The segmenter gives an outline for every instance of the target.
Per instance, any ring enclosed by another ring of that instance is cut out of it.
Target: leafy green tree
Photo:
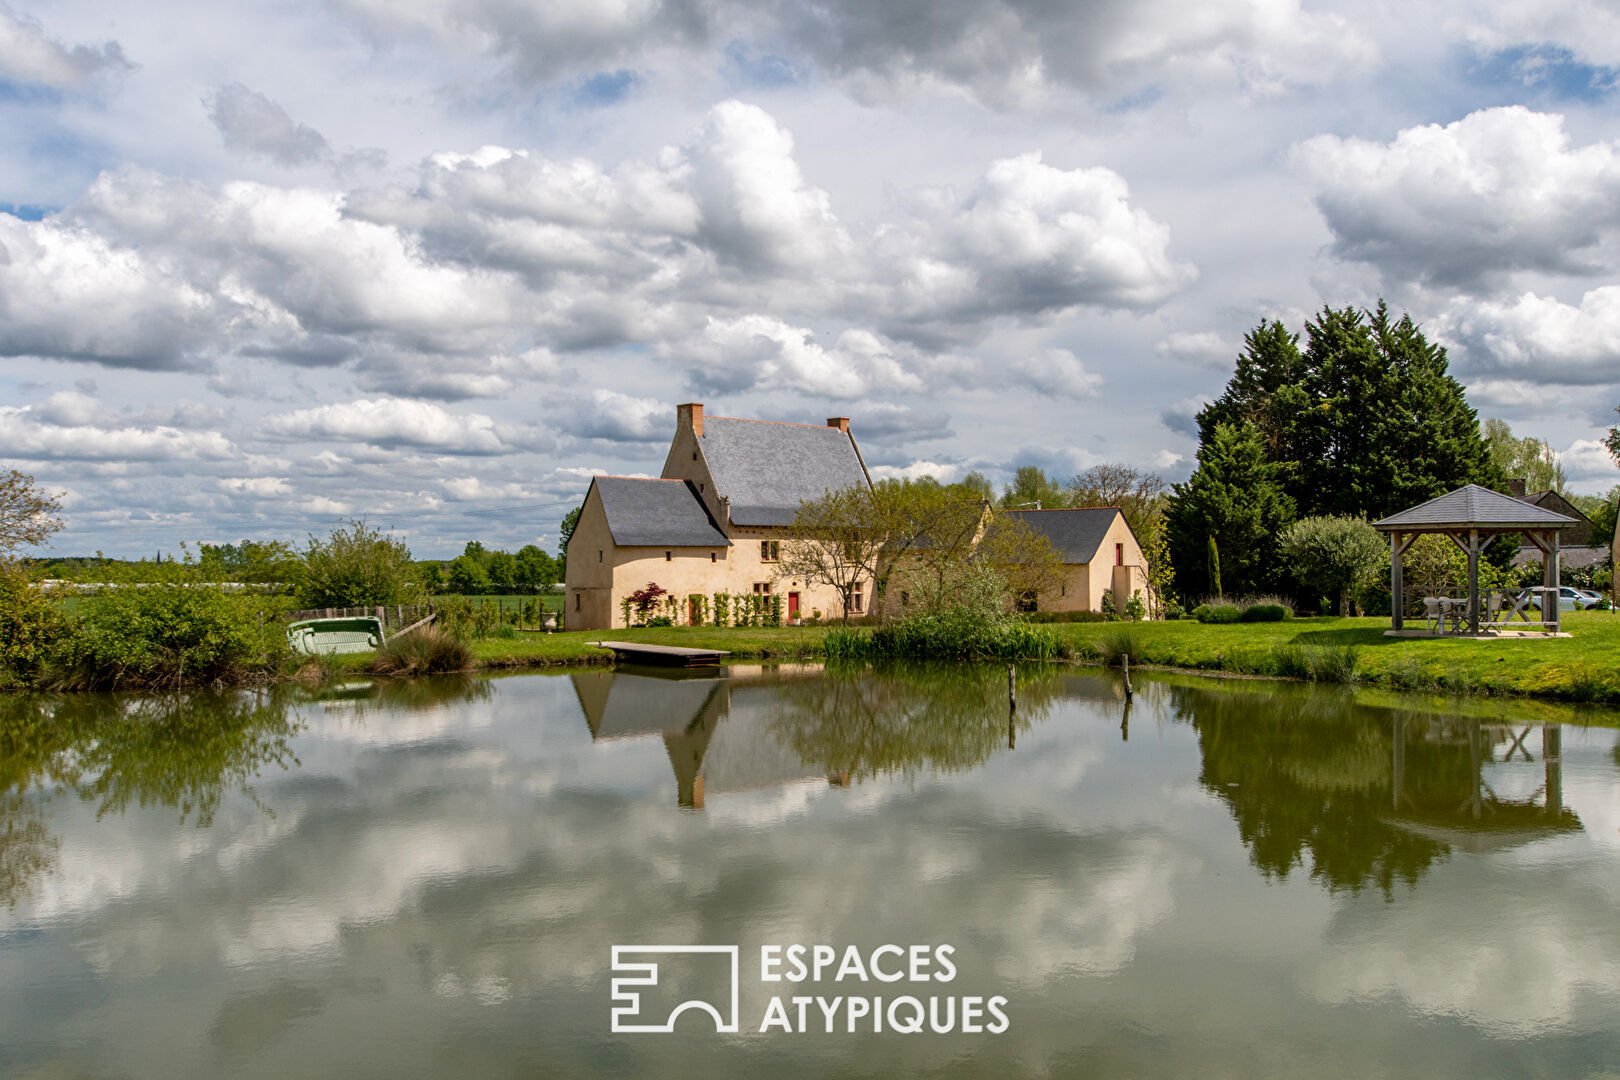
[[[1268,459],[1263,435],[1256,425],[1246,422],[1237,427],[1218,423],[1198,454],[1199,466],[1186,483],[1174,485],[1167,516],[1172,563],[1178,568],[1177,590],[1187,598],[1212,595],[1215,588],[1205,556],[1209,538],[1214,538],[1222,554],[1221,585],[1235,595],[1275,592],[1282,576],[1277,539],[1294,517],[1294,502],[1283,489],[1287,468]]]
[[[446,583],[452,591],[466,595],[481,595],[489,593],[492,587],[492,581],[482,562],[473,556],[464,554],[450,561],[445,570]]]
[[[297,550],[283,540],[255,541],[244,539],[238,544],[209,545],[201,543],[197,562],[200,574],[204,580],[291,584],[296,585],[302,578],[304,567]]]
[[[1212,533],[1207,538],[1207,570],[1209,591],[1212,596],[1219,597],[1224,595],[1223,590],[1218,543]]]
[[[975,493],[985,502],[994,504],[995,500],[994,490],[989,480],[981,473],[977,471],[971,471],[959,482],[962,487]]]
[[[551,588],[561,577],[559,564],[536,545],[528,544],[521,548],[516,554],[518,584],[526,591],[539,592]]]
[[[1524,479],[1529,493],[1551,489],[1564,495],[1566,489],[1566,476],[1562,465],[1548,442],[1532,437],[1515,437],[1506,421],[1494,418],[1483,421],[1482,432],[1492,463],[1507,480]]]
[[[1616,461],[1617,465],[1620,465],[1620,426],[1610,427],[1605,440],[1605,445]],[[1615,410],[1620,413],[1620,406]]]
[[[1049,509],[1070,506],[1070,494],[1046,475],[1043,469],[1037,466],[1027,465],[1017,467],[1013,482],[1005,487],[998,505],[1004,509],[1036,508]]]
[[[496,592],[509,593],[515,591],[518,581],[518,565],[514,556],[502,549],[489,553],[485,563],[485,568],[492,587]]]
[[[581,505],[570,510],[561,520],[559,530],[559,560],[565,560],[567,546],[577,526],[583,506]]]
[[[414,603],[421,594],[420,577],[414,572],[409,549],[403,540],[390,536],[360,520],[354,520],[346,527],[336,527],[324,541],[311,536],[304,555],[305,577],[299,588],[300,603],[309,608],[384,605]]]
[[[1322,593],[1337,594],[1340,614],[1349,616],[1351,591],[1376,576],[1387,564],[1387,544],[1363,518],[1316,516],[1298,520],[1282,532],[1281,549],[1295,577],[1304,585]]]

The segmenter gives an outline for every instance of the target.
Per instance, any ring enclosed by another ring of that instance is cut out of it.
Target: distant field
[[[438,603],[455,597],[464,599],[477,606],[482,605],[500,608],[505,611],[521,610],[524,605],[539,601],[544,605],[544,610],[555,612],[561,611],[564,603],[564,595],[559,593],[548,593],[544,594],[495,594],[460,596],[460,594],[439,594],[432,598]]]

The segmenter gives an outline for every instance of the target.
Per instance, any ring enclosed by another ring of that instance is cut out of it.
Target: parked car
[[[1590,606],[1603,599],[1602,595],[1594,591],[1565,586],[1560,588],[1559,595],[1559,607],[1560,611],[1573,610],[1579,610]]]

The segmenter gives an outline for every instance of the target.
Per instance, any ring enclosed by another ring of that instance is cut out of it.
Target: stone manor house
[[[675,433],[659,479],[594,476],[566,551],[566,626],[570,629],[607,629],[624,625],[622,600],[653,582],[677,599],[676,621],[681,624],[713,621],[713,595],[782,597],[783,621],[844,616],[843,600],[832,587],[781,576],[776,563],[800,503],[833,490],[872,484],[847,417],[830,418],[824,426],[707,416],[701,403],[679,404]],[[1048,536],[1067,566],[1057,595],[1037,597],[1038,610],[1099,610],[1105,591],[1112,591],[1120,604],[1146,587],[1144,561],[1137,541],[1117,508],[1012,511]],[[870,600],[866,587],[857,587],[849,599],[849,615],[864,615]]]

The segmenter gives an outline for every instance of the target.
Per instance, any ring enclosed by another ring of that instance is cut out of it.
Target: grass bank
[[[1562,616],[1570,638],[1469,640],[1445,639],[1399,639],[1383,636],[1389,625],[1387,618],[1309,618],[1283,622],[1221,625],[1185,621],[1156,623],[1060,624],[1053,627],[1074,656],[1093,658],[1128,650],[1134,664],[1279,677],[1309,677],[1312,666],[1324,665],[1342,677],[1326,679],[1404,690],[1518,695],[1576,701],[1620,702],[1620,615],[1602,612],[1572,612]]]
[[[1398,639],[1384,637],[1388,619],[1310,618],[1284,622],[1222,625],[1179,622],[1051,624],[1064,653],[1076,659],[1098,660],[1128,642],[1134,664],[1200,671],[1345,682],[1388,690],[1524,696],[1570,701],[1620,702],[1620,614],[1576,612],[1564,615],[1571,638],[1486,640]],[[530,634],[471,642],[476,668],[498,670],[611,662],[611,654],[588,643],[608,639],[726,650],[736,659],[819,659],[828,627],[748,628],[670,627]]]

